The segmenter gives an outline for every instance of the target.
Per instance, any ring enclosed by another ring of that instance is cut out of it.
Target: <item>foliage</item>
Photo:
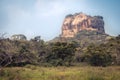
[[[65,65],[66,66],[70,66],[72,61],[73,61],[74,54],[75,50],[75,46],[74,43],[69,43],[61,42],[58,42],[54,43],[50,46],[52,46],[51,49],[52,51],[51,52],[47,57],[47,62],[48,62],[53,65],[56,66],[61,66]]]
[[[44,50],[44,42],[42,40],[36,41],[19,40],[1,39],[0,39],[0,66],[23,66],[27,64],[38,64],[38,59],[42,56],[38,56],[41,52],[42,51]]]
[[[86,55],[85,55],[88,61],[91,65],[98,66],[106,66],[111,64],[112,62],[112,55],[111,57],[110,52],[107,52],[106,48],[102,46],[99,46],[92,45],[88,46],[88,47],[86,51]]]
[[[42,39],[41,41],[40,36],[35,37],[34,39],[28,40],[12,40],[4,38],[1,38],[0,41],[0,67],[13,66],[24,66],[28,64],[31,64],[45,66],[68,66],[73,65],[72,63],[88,62],[92,65],[97,66],[106,66],[111,64],[114,65],[120,65],[120,36],[114,37],[115,38],[107,37],[107,35],[102,34],[102,38],[100,35],[97,35],[97,32],[91,32],[81,31],[78,35],[80,34],[82,36],[76,36],[79,40],[72,39],[66,40],[67,41],[62,40],[58,42],[47,42],[45,43]],[[104,43],[101,43],[107,38],[111,39]],[[93,42],[95,42],[94,44],[93,45],[89,45]],[[95,39],[95,41],[91,40],[89,39]],[[94,37],[89,36],[92,34]],[[100,40],[101,38],[102,40],[101,42]],[[98,42],[96,43],[96,40]],[[99,40],[97,40],[98,38]],[[83,36],[84,35],[86,36]]]
[[[114,60],[114,61],[113,65],[114,64],[120,65],[120,35],[117,36],[117,37],[110,39],[108,43],[107,42],[106,46],[108,49],[106,50],[110,51],[112,56]]]
[[[66,18],[74,16],[72,14],[68,14],[66,17]]]
[[[90,62],[91,65],[98,66],[103,66],[112,65],[110,64],[115,65],[120,65],[120,36],[116,36],[118,37],[112,38],[106,43],[100,44],[101,45],[94,44],[90,44],[92,45],[88,46],[86,50],[84,50],[85,54],[84,55],[86,58],[87,62]]]

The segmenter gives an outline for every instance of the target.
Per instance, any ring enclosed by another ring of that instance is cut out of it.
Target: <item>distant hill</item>
[[[71,14],[66,16],[63,23],[62,28],[62,32],[60,36],[62,37],[66,37],[66,38],[70,37],[74,37],[77,33],[83,30],[91,31],[95,31],[103,33],[105,33],[104,27],[104,23],[103,18],[102,16],[93,16],[87,15],[83,13],[77,13],[73,15],[71,15]]]
[[[61,32],[60,36],[57,37],[50,41],[48,42],[59,42],[63,41],[68,42],[74,41],[79,43],[81,47],[86,46],[92,43],[94,43],[98,44],[107,42],[108,40],[112,38],[112,37],[105,33],[104,26],[104,21],[102,16],[93,16],[93,17],[89,15],[87,15],[83,13],[77,13],[73,15],[70,15],[72,14],[66,16],[63,22],[62,29],[62,34]]]

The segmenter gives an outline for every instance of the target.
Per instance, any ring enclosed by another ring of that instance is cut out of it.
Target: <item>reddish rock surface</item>
[[[93,17],[89,15],[87,15],[83,13],[77,13],[73,15],[67,15],[64,20],[62,27],[62,32],[61,37],[67,37],[65,38],[70,37],[74,37],[74,35],[75,35],[79,32],[83,30],[87,30],[96,31],[103,33],[105,33],[104,28],[104,24],[103,17],[101,16],[93,16]]]

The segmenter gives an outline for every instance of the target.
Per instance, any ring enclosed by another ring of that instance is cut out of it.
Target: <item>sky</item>
[[[89,15],[93,16],[97,16],[98,15],[103,16],[105,24],[105,32],[110,35],[113,36],[118,36],[116,35],[120,34],[120,0],[0,0],[0,34],[7,33],[7,36],[10,36],[14,34],[24,34],[28,39],[32,38],[36,36],[39,36],[46,41],[53,39],[55,37],[59,36],[61,33],[61,29],[65,16],[69,14],[73,14],[77,13],[82,12]]]

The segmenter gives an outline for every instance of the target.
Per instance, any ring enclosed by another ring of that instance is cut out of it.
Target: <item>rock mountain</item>
[[[81,46],[88,45],[92,43],[98,44],[102,43],[106,43],[108,40],[112,38],[112,36],[109,36],[109,35],[105,33],[104,25],[104,21],[102,16],[93,16],[87,15],[81,12],[79,13],[77,13],[73,15],[70,14],[66,16],[63,22],[62,26],[62,30],[60,36],[56,37],[48,42],[62,42],[60,41],[65,42],[63,41],[68,42],[74,41],[80,43]]]
[[[73,37],[79,32],[83,30],[92,31],[96,31],[101,33],[105,33],[104,27],[104,23],[103,18],[102,16],[93,16],[87,15],[81,12],[82,13],[77,13],[73,15],[70,14],[65,17],[62,27],[62,35],[61,33],[60,37],[68,38],[69,37]]]

